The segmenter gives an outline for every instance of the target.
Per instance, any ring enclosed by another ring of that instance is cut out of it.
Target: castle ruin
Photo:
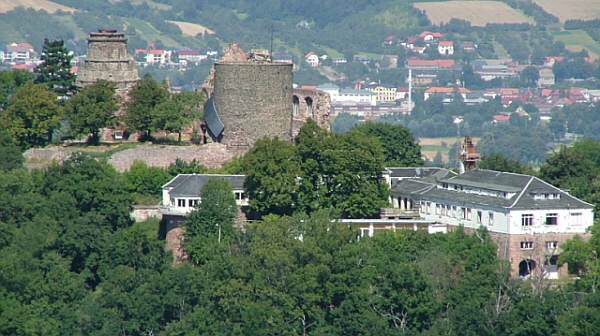
[[[275,137],[290,142],[308,118],[312,118],[322,127],[329,129],[329,96],[315,88],[293,89],[292,63],[273,62],[267,51],[256,51],[246,54],[236,43],[225,48],[225,54],[221,60],[214,64],[213,69],[202,88],[209,98],[205,106],[205,121],[208,132],[213,141],[223,143],[232,151],[243,152],[251,148],[257,140],[263,137]]]
[[[121,97],[126,97],[130,89],[135,85],[139,78],[137,66],[133,58],[129,56],[127,49],[127,40],[124,34],[111,29],[101,29],[96,32],[90,33],[88,40],[88,47],[87,56],[79,71],[76,82],[77,87],[83,87],[94,83],[99,80],[105,80],[115,83],[117,94]]]

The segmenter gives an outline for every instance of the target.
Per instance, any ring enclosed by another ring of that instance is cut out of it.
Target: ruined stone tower
[[[263,137],[276,137],[280,139],[289,141],[292,137],[292,64],[271,62],[270,58],[260,59],[250,57],[245,60],[222,60],[214,64],[214,76],[212,86],[212,93],[205,107],[205,118],[209,133],[214,140],[224,144],[230,149],[236,151],[245,151],[252,147],[257,140]]]
[[[92,84],[98,80],[107,80],[115,83],[118,95],[124,97],[139,79],[138,71],[135,61],[128,55],[127,48],[127,40],[122,32],[120,33],[115,30],[101,29],[99,31],[90,33],[88,40],[88,46],[87,57],[80,69],[77,77],[76,84],[79,88]]]
[[[268,51],[259,49],[253,50],[248,54],[243,51],[238,44],[233,43],[225,48],[223,57],[215,63],[201,89],[209,98],[204,107],[204,120],[208,134],[214,141],[225,144],[230,151],[243,152],[251,148],[257,140],[263,137],[276,137],[290,142],[309,118],[315,120],[320,127],[329,130],[330,97],[327,93],[317,90],[315,86],[305,86],[293,89],[292,63],[282,62],[273,62]]]

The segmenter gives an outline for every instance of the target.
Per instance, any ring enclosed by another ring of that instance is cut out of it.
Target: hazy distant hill
[[[418,31],[420,25],[428,23],[408,2],[385,0],[350,0],[343,3],[331,0],[307,0],[303,1],[281,0],[260,1],[242,0],[223,0],[212,2],[189,0],[119,0],[107,1],[87,0],[0,0],[0,43],[25,40],[39,47],[44,37],[68,39],[71,48],[83,50],[85,37],[88,31],[107,26],[127,31],[132,46],[139,47],[152,43],[169,47],[191,47],[216,46],[222,42],[239,41],[245,48],[270,46],[272,31],[274,48],[290,50],[298,55],[303,51],[322,48],[330,53],[374,50],[381,47],[382,38],[389,33],[406,34]],[[203,31],[214,33],[195,38],[194,33]]]

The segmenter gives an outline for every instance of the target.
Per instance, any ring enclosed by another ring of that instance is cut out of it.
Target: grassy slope
[[[587,49],[591,56],[597,59],[600,57],[600,44],[591,38],[585,31],[581,30],[571,30],[567,31],[554,32],[553,35],[556,40],[565,43],[565,46],[571,50],[578,50]]]

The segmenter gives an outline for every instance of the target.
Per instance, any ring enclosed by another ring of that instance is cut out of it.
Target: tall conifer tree
[[[71,62],[72,56],[64,46],[64,42],[61,40],[50,41],[45,38],[41,57],[42,63],[36,69],[37,78],[36,82],[45,84],[60,97],[67,97],[72,95],[75,90],[74,82],[75,76],[71,71]]]

